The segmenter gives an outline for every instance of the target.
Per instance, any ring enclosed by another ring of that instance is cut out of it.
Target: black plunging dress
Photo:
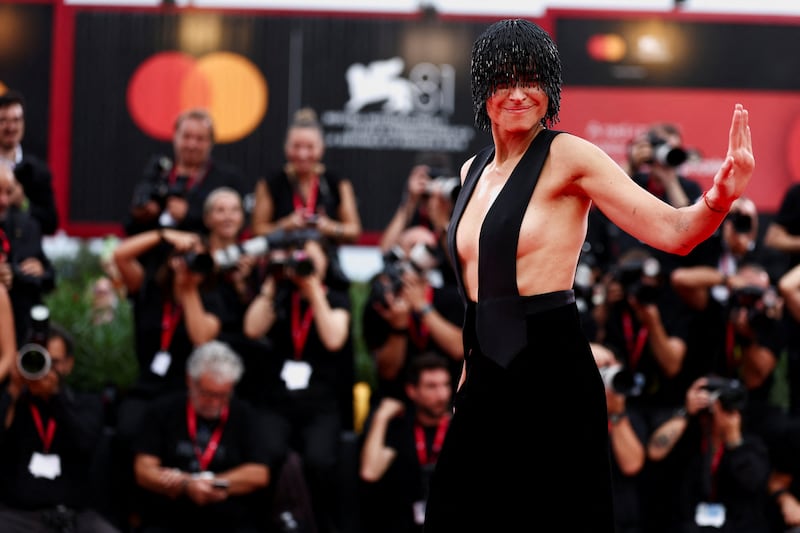
[[[558,531],[603,533],[614,531],[612,493],[604,387],[580,322],[572,290],[520,297],[516,285],[516,250],[522,219],[553,138],[560,132],[546,130],[537,135],[486,215],[480,234],[478,302],[467,300],[460,265],[456,269],[459,287],[466,304],[464,331],[467,377],[455,400],[456,410],[431,482],[425,524],[425,533]],[[493,155],[493,146],[477,154],[455,206],[448,234],[449,252],[458,265],[455,238],[458,224],[483,169]]]

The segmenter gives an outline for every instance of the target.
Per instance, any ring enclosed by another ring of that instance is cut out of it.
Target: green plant
[[[97,325],[93,324],[93,312],[91,298],[91,288],[95,280],[104,274],[98,256],[90,251],[84,242],[75,257],[65,257],[52,260],[57,274],[56,289],[45,297],[44,302],[50,310],[50,320],[64,326],[75,338],[75,367],[68,380],[77,390],[99,392],[109,386],[125,389],[133,383],[138,371],[133,334],[132,308],[126,298],[120,298],[112,321]]]

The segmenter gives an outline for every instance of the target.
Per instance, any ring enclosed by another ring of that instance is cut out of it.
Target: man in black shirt
[[[27,533],[33,531],[44,531],[86,533],[117,533],[116,529],[91,507],[92,486],[90,473],[103,425],[103,405],[100,396],[89,393],[77,393],[64,382],[74,366],[73,345],[70,335],[55,324],[49,324],[44,343],[35,345],[46,349],[49,368],[42,366],[39,373],[22,374],[27,365],[13,366],[10,381],[0,395],[0,413],[5,421],[0,426],[0,530],[6,533]],[[21,363],[29,356],[37,360],[37,354],[23,347]]]

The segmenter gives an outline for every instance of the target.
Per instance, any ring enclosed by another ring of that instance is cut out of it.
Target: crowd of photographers
[[[375,382],[362,420],[354,409],[354,318],[349,281],[339,264],[338,245],[359,241],[361,226],[351,181],[325,168],[322,131],[312,110],[302,109],[288,129],[285,144],[286,164],[247,191],[236,168],[212,158],[213,122],[203,110],[190,110],[176,120],[173,157],[156,154],[133,193],[125,236],[114,251],[109,273],[117,291],[132,303],[138,374],[135,384],[109,404],[71,390],[64,382],[74,364],[71,336],[49,320],[41,301],[52,284],[37,230],[17,244],[20,231],[0,231],[0,268],[0,291],[0,323],[0,379],[6,381],[0,400],[0,529],[11,531],[220,531],[282,531],[362,533],[421,532],[428,480],[446,431],[464,356],[461,326],[463,306],[443,242],[460,183],[446,155],[422,153],[410,171],[403,195],[379,242],[384,266],[371,278],[359,325],[374,364]],[[782,533],[800,525],[800,251],[800,189],[790,188],[777,215],[761,233],[755,203],[739,198],[717,232],[686,257],[668,256],[630,238],[597,211],[592,212],[574,286],[578,308],[606,389],[618,532],[657,533],[707,531]],[[702,189],[679,171],[695,154],[683,147],[679,129],[659,123],[631,140],[627,169],[638,184],[677,207],[696,201]],[[11,220],[35,228],[37,223],[11,200],[26,191],[10,167],[0,163],[0,230]],[[15,297],[27,281],[33,285],[30,298]],[[569,395],[570,376],[540,376],[562,380]],[[343,440],[346,433],[358,432],[356,443]]]

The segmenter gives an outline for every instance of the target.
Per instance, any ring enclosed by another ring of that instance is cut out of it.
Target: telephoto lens
[[[19,349],[17,359],[17,365],[21,375],[30,380],[39,380],[48,374],[52,364],[51,357],[46,347],[49,325],[49,309],[42,305],[37,305],[31,308],[31,333],[29,337],[29,342]]]

